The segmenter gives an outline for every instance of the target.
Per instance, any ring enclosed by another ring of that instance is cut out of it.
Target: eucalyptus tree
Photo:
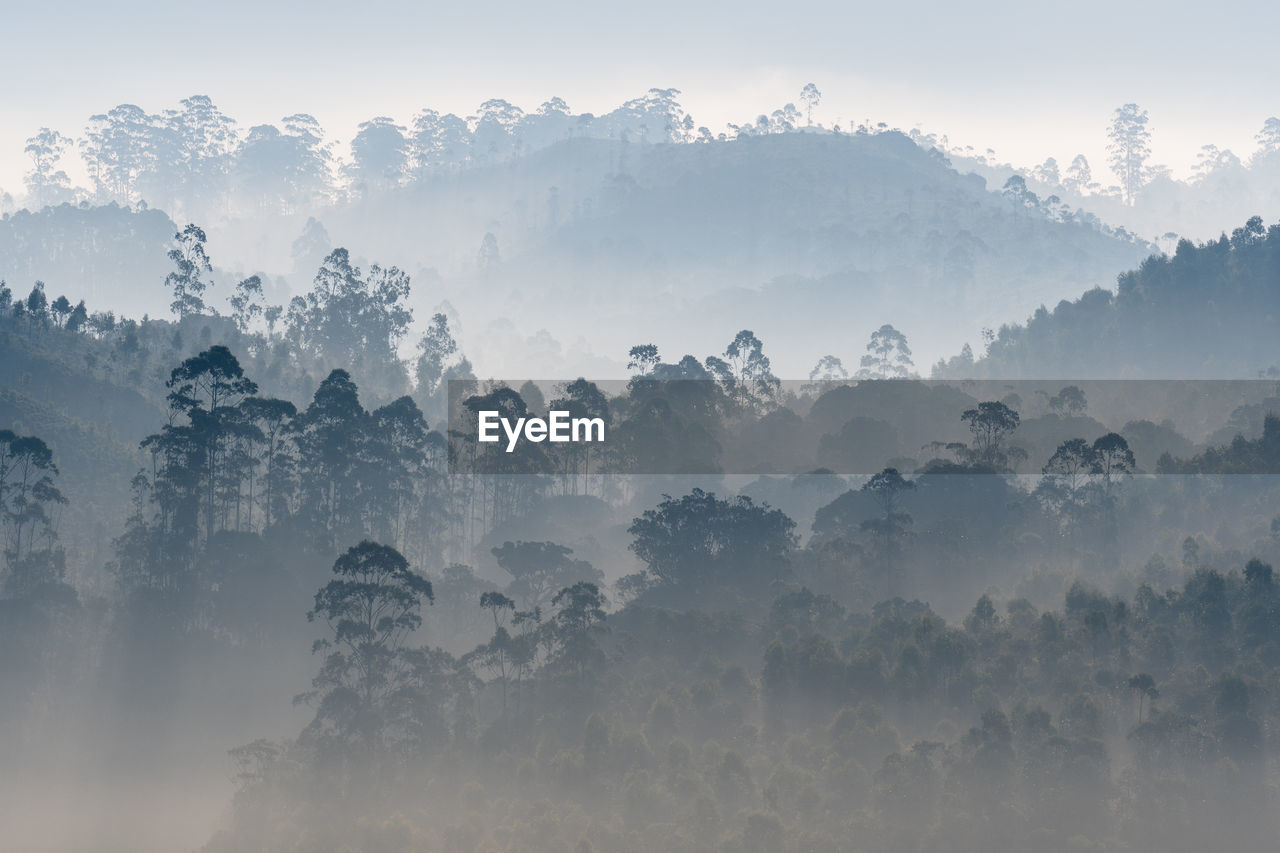
[[[411,569],[405,558],[394,548],[367,539],[345,551],[333,564],[333,578],[315,594],[313,607],[307,614],[307,620],[324,622],[330,635],[317,642],[313,650],[327,652],[322,667],[312,682],[312,690],[300,697],[315,703],[316,716],[310,727],[311,733],[336,746],[361,745],[370,757],[380,750],[388,719],[394,712],[393,699],[411,677],[412,663],[408,656],[408,637],[422,625],[421,607],[435,601],[431,581]]]
[[[207,310],[203,297],[210,283],[204,276],[212,271],[212,266],[206,251],[206,233],[195,224],[188,224],[184,229],[173,236],[176,246],[169,251],[168,256],[176,268],[166,276],[165,285],[172,292],[173,299],[170,308],[179,319],[192,315],[202,314]]]
[[[1112,170],[1120,180],[1125,202],[1129,205],[1133,205],[1146,180],[1146,163],[1150,156],[1150,145],[1151,133],[1148,127],[1148,113],[1136,104],[1128,103],[1116,109],[1108,134],[1109,143],[1107,149]]]
[[[884,324],[872,334],[866,348],[867,354],[862,357],[858,377],[880,379],[903,378],[910,376],[913,367],[912,354],[906,336],[889,324]]]

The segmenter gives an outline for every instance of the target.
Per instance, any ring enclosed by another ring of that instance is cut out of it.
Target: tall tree
[[[640,376],[647,375],[660,363],[660,359],[658,347],[652,343],[633,346],[628,353],[629,358],[626,369],[637,372]]]
[[[329,651],[320,672],[313,681],[313,690],[304,696],[317,702],[317,715],[312,727],[341,742],[362,744],[369,756],[380,750],[390,697],[403,687],[408,674],[406,638],[422,625],[421,606],[435,600],[430,580],[411,570],[405,558],[393,548],[366,539],[343,553],[333,564],[333,578],[316,593],[313,607],[307,614],[308,621],[321,620],[329,627],[330,636],[316,644],[316,649]]]
[[[1258,156],[1268,156],[1280,151],[1280,117],[1273,116],[1268,118],[1255,138],[1259,145]]]
[[[52,451],[43,440],[35,436],[21,436],[10,430],[0,430],[0,516],[5,532],[5,556],[11,567],[28,558],[42,545],[47,549],[53,547],[57,526],[56,509],[68,503],[54,481],[59,473]]]
[[[696,488],[691,493],[680,498],[667,497],[654,509],[647,510],[627,528],[633,539],[629,547],[647,566],[639,584],[681,595],[687,601],[709,596],[704,603],[710,604],[720,594],[746,595],[787,574],[789,554],[795,544],[794,521],[780,511],[742,496],[724,499]]]
[[[1130,103],[1117,108],[1108,134],[1109,141],[1108,150],[1111,168],[1120,180],[1125,202],[1129,205],[1133,205],[1146,180],[1145,166],[1150,156],[1150,142],[1151,134],[1148,128],[1148,113],[1135,104]]]
[[[892,577],[902,549],[902,543],[907,536],[912,523],[912,517],[901,508],[901,498],[916,487],[915,483],[902,477],[897,469],[890,467],[878,473],[862,486],[861,491],[871,497],[880,508],[880,516],[862,522],[861,528],[873,536],[881,556],[883,575],[887,579]]]
[[[780,381],[772,373],[770,359],[763,353],[763,344],[751,330],[744,329],[737,333],[724,352],[724,360],[710,356],[706,361],[708,367],[725,385],[729,398],[746,409],[755,410],[769,405],[774,401],[780,387]]]
[[[291,300],[287,317],[288,333],[300,349],[309,356],[342,366],[376,382],[379,388],[402,392],[407,384],[403,366],[397,354],[398,347],[412,320],[412,311],[407,304],[410,287],[409,276],[395,267],[383,268],[375,263],[366,274],[353,264],[346,249],[338,248],[328,255],[315,277],[312,290]]]
[[[914,365],[906,336],[889,324],[885,324],[872,334],[866,347],[867,353],[861,358],[860,378],[888,379],[909,377]]]
[[[431,324],[418,342],[418,357],[416,365],[416,385],[419,396],[424,400],[437,394],[444,380],[447,366],[458,350],[458,346],[449,329],[447,316],[442,313],[438,313],[432,316]]]
[[[404,179],[408,170],[410,143],[405,134],[406,128],[395,123],[391,118],[380,116],[361,123],[351,143],[352,161],[347,171],[349,177],[355,185],[373,191],[390,189],[399,185]]]
[[[226,185],[231,169],[233,152],[238,142],[234,120],[224,114],[207,95],[193,95],[180,101],[180,109],[168,113],[166,119],[176,136],[180,147],[181,187],[178,193],[183,211],[189,215],[208,214],[216,211],[218,201],[225,197]]]
[[[1067,169],[1062,182],[1066,189],[1082,196],[1093,188],[1093,182],[1091,168],[1087,158],[1082,154],[1077,154]]]
[[[137,197],[137,180],[149,166],[148,138],[153,128],[151,117],[136,105],[126,104],[115,107],[106,113],[91,116],[80,147],[99,201],[116,200],[131,204]]]
[[[24,177],[30,205],[33,209],[47,205],[56,205],[71,199],[70,180],[66,172],[58,167],[61,159],[73,140],[46,127],[41,129],[32,137],[27,139],[24,151],[32,160],[33,167]]]
[[[180,319],[192,315],[203,314],[207,308],[202,297],[210,284],[204,275],[212,272],[212,266],[205,249],[206,239],[205,232],[194,224],[190,224],[173,236],[177,244],[167,255],[176,267],[166,276],[165,283],[172,293],[173,299],[170,308]]]
[[[800,100],[805,104],[806,112],[806,124],[809,128],[813,126],[812,117],[812,111],[819,103],[821,99],[821,93],[813,82],[805,84],[800,94]]]
[[[980,402],[977,408],[965,410],[960,418],[970,429],[973,439],[970,455],[974,463],[1001,472],[1007,468],[1010,454],[1006,449],[1006,439],[1020,424],[1020,415],[1004,402]]]
[[[1103,477],[1104,490],[1109,496],[1115,480],[1133,474],[1136,468],[1135,456],[1123,436],[1113,432],[1097,438],[1092,446],[1092,472]]]
[[[232,311],[233,320],[240,331],[244,333],[249,330],[257,318],[264,313],[263,299],[263,289],[261,279],[258,275],[253,275],[239,282],[229,300]]]
[[[547,606],[557,590],[580,581],[603,582],[603,574],[588,562],[572,558],[573,549],[549,542],[506,541],[502,546],[492,548],[491,552],[502,569],[512,576],[513,580],[507,589],[508,593],[519,599],[525,611]]]

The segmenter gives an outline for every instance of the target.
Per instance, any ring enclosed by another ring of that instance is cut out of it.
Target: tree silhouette
[[[1005,449],[1006,438],[1020,425],[1020,415],[1004,403],[988,401],[979,403],[977,408],[965,410],[960,418],[969,428],[973,437],[971,456],[976,464],[998,471],[1007,469],[1009,454]]]
[[[384,703],[401,687],[408,673],[403,654],[407,637],[422,624],[421,606],[434,600],[432,585],[426,578],[412,571],[404,557],[394,548],[366,540],[344,552],[333,564],[333,578],[316,593],[313,607],[307,614],[308,621],[320,620],[326,624],[331,636],[316,643],[315,651],[329,650],[319,674],[313,679],[313,690],[304,697],[317,703],[317,725],[331,725],[342,738],[359,737],[371,751],[377,748],[387,711]]]
[[[1109,142],[1108,149],[1112,170],[1120,179],[1125,201],[1129,206],[1133,205],[1146,180],[1145,165],[1150,155],[1150,132],[1147,127],[1148,113],[1135,104],[1130,103],[1117,108],[1108,133]]]
[[[912,359],[906,336],[892,326],[886,323],[873,333],[866,347],[867,353],[861,360],[861,368],[858,374],[860,378],[887,379],[908,377],[914,365]]]
[[[172,293],[173,299],[170,308],[179,319],[195,314],[203,314],[206,309],[203,297],[210,283],[203,276],[213,270],[205,249],[206,237],[204,230],[193,224],[189,224],[174,236],[177,246],[169,251],[168,256],[177,268],[166,276],[165,283]]]

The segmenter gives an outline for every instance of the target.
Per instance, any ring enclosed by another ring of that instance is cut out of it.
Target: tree
[[[605,424],[610,423],[610,409],[607,396],[595,384],[581,378],[565,385],[563,394],[552,401],[551,410],[568,411],[571,418],[598,418]],[[583,489],[590,486],[585,480],[591,471],[590,463],[592,456],[599,454],[593,452],[591,443],[571,443],[563,447],[560,457],[563,463],[562,472],[574,493],[578,493],[577,473],[581,473],[584,479]]]
[[[1098,438],[1092,445],[1092,473],[1102,475],[1106,493],[1110,494],[1113,482],[1117,478],[1133,474],[1136,467],[1135,457],[1124,437],[1116,433],[1109,433]]]
[[[1270,589],[1273,583],[1273,569],[1271,565],[1255,558],[1249,560],[1244,569],[1244,575],[1246,582],[1250,587],[1258,589]]]
[[[1129,102],[1116,110],[1108,135],[1110,141],[1107,149],[1112,170],[1120,180],[1125,202],[1132,207],[1145,181],[1145,165],[1150,156],[1150,132],[1147,127],[1148,119],[1147,111],[1141,109],[1135,104]]]
[[[136,199],[138,179],[148,167],[151,156],[149,141],[153,128],[152,119],[138,106],[124,103],[103,114],[91,116],[84,135],[79,144],[99,201],[117,200],[130,203]]]
[[[369,415],[360,402],[358,389],[347,370],[336,369],[321,383],[308,407],[292,423],[291,430],[302,464],[299,469],[298,512],[315,533],[322,535],[325,542],[332,545],[344,540],[349,541],[362,530],[360,501],[362,474]]]
[[[867,354],[862,357],[859,377],[879,379],[902,378],[908,377],[914,365],[912,359],[906,336],[889,324],[885,324],[873,333],[866,347]]]
[[[172,293],[173,299],[170,309],[180,318],[202,313],[207,309],[202,297],[210,283],[203,278],[204,274],[212,272],[212,267],[205,250],[206,236],[204,231],[194,224],[190,224],[173,236],[178,245],[169,251],[168,256],[177,268],[166,276],[165,283]]]
[[[1049,400],[1049,408],[1054,412],[1060,415],[1080,416],[1087,410],[1087,400],[1084,392],[1077,385],[1070,385],[1062,388],[1054,397]]]
[[[653,588],[679,594],[684,602],[695,600],[701,596],[732,592],[741,595],[764,587],[787,572],[789,554],[795,544],[794,521],[780,511],[742,496],[723,499],[697,488],[680,499],[665,496],[663,501],[634,520],[628,531],[634,539],[628,548],[646,564],[643,580]]]
[[[44,282],[36,281],[25,302],[25,312],[32,321],[38,323],[43,327],[47,327],[49,320],[49,305]]]
[[[59,472],[52,451],[43,440],[35,436],[21,436],[10,430],[0,428],[0,517],[5,533],[5,556],[11,571],[20,563],[31,558],[42,542],[45,550],[52,550],[55,541],[57,524],[56,509],[69,503],[55,484]]]
[[[1049,157],[1039,166],[1034,169],[1032,174],[1035,180],[1050,187],[1059,187],[1062,182],[1057,161],[1054,157]]]
[[[353,161],[348,168],[348,175],[357,186],[363,186],[371,190],[383,190],[398,186],[404,179],[408,166],[409,142],[405,135],[406,128],[397,124],[390,118],[381,116],[362,123],[351,143]]]
[[[598,649],[590,639],[590,629],[606,618],[605,608],[609,601],[594,582],[580,581],[562,589],[552,598],[552,606],[556,608],[554,623],[560,647],[559,661],[568,666],[581,678]]]
[[[1240,159],[1228,149],[1220,149],[1215,145],[1207,144],[1202,146],[1197,155],[1197,160],[1193,167],[1194,181],[1199,182],[1204,181],[1216,172],[1238,169],[1242,166]]]
[[[1036,496],[1049,510],[1062,513],[1062,521],[1067,530],[1074,533],[1082,522],[1085,505],[1083,498],[1084,489],[1093,473],[1097,459],[1094,449],[1086,440],[1077,438],[1062,442],[1042,469],[1043,478],[1036,488]]]
[[[1082,154],[1078,154],[1072,161],[1065,174],[1063,181],[1063,187],[1082,196],[1093,187],[1091,168],[1087,158]]]
[[[307,614],[308,621],[323,620],[331,636],[316,643],[315,650],[330,650],[307,698],[317,701],[317,724],[332,726],[339,738],[360,738],[371,752],[378,747],[389,697],[402,686],[407,673],[404,657],[406,637],[422,625],[421,605],[435,601],[430,581],[411,570],[405,558],[393,548],[366,539],[342,554],[333,564],[333,578],[316,593],[313,607]]]
[[[242,195],[260,209],[289,212],[330,196],[332,189],[332,146],[324,140],[324,131],[314,117],[306,114],[295,114],[282,119],[283,130],[273,125],[252,126],[234,153],[232,172],[235,183]]]
[[[27,139],[24,151],[32,160],[33,166],[24,178],[30,204],[33,209],[47,205],[56,205],[69,199],[71,195],[70,180],[66,172],[57,167],[64,153],[71,144],[72,140],[58,132],[45,127],[40,129],[34,136]]]
[[[232,163],[232,153],[238,141],[234,120],[223,114],[208,95],[194,95],[180,101],[180,109],[166,113],[166,124],[176,137],[179,150],[180,197],[183,211],[193,216],[198,212],[209,213],[215,209],[215,202],[225,194]]]
[[[243,400],[257,392],[257,384],[247,377],[237,359],[226,346],[216,345],[184,361],[172,371],[166,384],[170,419],[159,432],[144,439],[141,447],[152,452],[155,463],[154,497],[161,509],[161,533],[169,543],[168,562],[189,565],[201,537],[206,546],[216,531],[225,528],[227,500],[231,499],[227,467],[236,465],[230,449],[237,435],[251,437],[252,429],[242,422],[238,408]],[[240,499],[237,487],[234,500]]]
[[[490,99],[480,104],[476,116],[472,117],[473,125],[472,137],[473,157],[484,162],[491,162],[503,160],[516,151],[519,141],[516,135],[516,130],[524,116],[523,111],[518,107],[502,99]]]
[[[509,669],[511,661],[511,637],[505,626],[507,616],[515,612],[515,602],[501,593],[494,591],[487,591],[480,596],[480,608],[490,611],[494,622],[494,634],[491,640],[476,651],[487,664],[497,670],[501,685],[503,714],[505,719],[507,711],[507,698]]]
[[[412,320],[412,311],[407,304],[410,291],[410,277],[396,267],[384,268],[374,263],[366,275],[353,264],[346,248],[338,248],[328,255],[315,277],[311,291],[291,301],[287,316],[288,334],[302,351],[311,357],[326,360],[380,381],[381,387],[401,391],[407,383],[397,349]]]
[[[1262,128],[1255,138],[1259,144],[1259,156],[1265,156],[1270,155],[1280,151],[1280,117],[1273,117],[1266,119]]]
[[[1007,179],[1002,189],[1002,194],[1013,202],[1016,210],[1023,207],[1036,207],[1039,203],[1038,196],[1027,187],[1025,177],[1016,173]]]
[[[288,515],[288,499],[292,493],[295,482],[296,468],[289,428],[297,413],[296,405],[284,400],[255,397],[248,397],[241,402],[240,407],[247,421],[256,428],[262,439],[252,464],[264,467],[261,492],[258,498],[261,505],[264,529]],[[249,498],[251,504],[255,498],[251,483]]]
[[[980,635],[986,634],[998,627],[1000,623],[999,617],[995,607],[989,595],[984,594],[979,598],[970,614],[966,618],[964,622],[965,627],[971,634]]]
[[[257,317],[262,315],[264,311],[262,302],[263,292],[262,282],[258,275],[253,275],[241,281],[236,285],[234,293],[229,301],[232,309],[232,317],[238,329],[243,333],[247,332]]]
[[[482,273],[492,272],[498,268],[501,262],[501,257],[496,236],[491,232],[487,232],[484,236],[477,255],[477,268]]]
[[[808,127],[812,127],[812,111],[819,103],[821,99],[821,94],[815,84],[811,82],[805,85],[800,94],[800,100],[805,104],[806,112],[806,123]]]
[[[882,556],[884,576],[891,577],[904,539],[912,523],[911,516],[900,509],[900,500],[904,494],[916,488],[916,484],[903,478],[896,468],[889,467],[875,475],[861,487],[861,491],[871,497],[881,509],[880,517],[864,521],[861,526],[863,530],[871,533],[877,542]]]
[[[443,382],[447,365],[457,351],[458,346],[449,329],[446,315],[439,313],[432,316],[431,324],[420,340],[417,347],[419,355],[416,365],[416,383],[419,396],[425,398],[436,394]]]
[[[65,295],[61,295],[54,300],[49,309],[56,327],[60,328],[64,327],[73,311],[71,304]]]
[[[965,410],[960,419],[969,426],[973,439],[971,458],[978,464],[997,471],[1004,470],[1008,463],[1008,455],[1004,449],[1004,441],[1020,424],[1020,416],[1004,402],[980,402],[977,408]]]
[[[719,366],[713,370],[719,378],[727,384],[730,395],[741,404],[751,407],[757,407],[766,403],[774,398],[780,386],[779,380],[772,374],[770,359],[764,355],[762,342],[748,329],[739,332],[726,348],[724,354],[725,362],[712,358],[707,359],[708,367]]]
[[[1078,438],[1064,441],[1055,451],[1042,470],[1043,474],[1062,483],[1069,496],[1074,497],[1075,493],[1084,483],[1093,470],[1096,460],[1096,453],[1087,441]]]
[[[1146,673],[1142,673],[1128,678],[1127,686],[1137,694],[1139,699],[1138,716],[1138,724],[1141,725],[1143,717],[1143,710],[1144,700],[1148,698],[1153,701],[1160,695],[1152,676]]]
[[[826,355],[818,361],[810,372],[809,377],[810,382],[820,385],[842,382],[848,379],[849,375],[840,358],[833,355]]]
[[[80,300],[72,309],[68,317],[64,328],[72,332],[78,332],[83,330],[89,321],[89,317],[84,300]]]
[[[459,167],[467,161],[471,153],[473,140],[471,130],[466,121],[455,114],[440,115],[436,110],[425,109],[414,119],[410,142],[410,157],[414,173],[420,177],[443,169]]]
[[[634,345],[628,353],[629,359],[626,369],[636,372],[640,375],[648,375],[660,362],[659,350],[657,346],[653,344]]]
[[[588,562],[571,558],[572,549],[549,542],[506,541],[502,546],[492,548],[491,552],[501,568],[514,578],[506,591],[520,599],[525,610],[533,610],[549,603],[555,591],[579,581],[603,581],[603,574]]]

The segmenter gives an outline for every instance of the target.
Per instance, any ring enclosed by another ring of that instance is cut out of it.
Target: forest
[[[544,376],[622,373],[617,341],[662,334],[657,343],[670,349],[713,346],[696,319],[711,312],[774,341],[774,362],[790,376],[803,376],[816,356],[800,349],[805,335],[843,336],[842,315],[857,317],[859,339],[889,319],[912,335],[928,363],[986,343],[981,335],[1095,285],[1105,288],[1157,249],[1173,255],[1178,241],[1207,242],[1255,212],[1270,220],[1280,217],[1280,120],[1265,119],[1249,154],[1205,147],[1190,178],[1176,181],[1151,155],[1158,128],[1140,105],[1124,104],[1104,128],[1115,185],[1084,155],[1018,168],[937,133],[866,119],[832,121],[823,115],[824,93],[809,83],[790,102],[718,128],[700,124],[686,111],[678,88],[654,88],[599,115],[574,111],[558,96],[528,111],[503,98],[486,99],[468,116],[424,108],[411,116],[367,118],[342,139],[304,112],[247,128],[205,95],[192,95],[164,108],[122,104],[89,116],[82,128],[32,129],[23,193],[0,202],[0,260],[9,280],[41,280],[58,291],[137,316],[165,314],[166,304],[154,290],[134,284],[165,274],[168,236],[190,221],[205,229],[220,279],[234,282],[256,273],[281,302],[307,287],[319,263],[334,247],[347,246],[364,265],[383,258],[433,286],[419,316],[454,310],[455,332],[464,338],[501,338],[473,354],[483,373],[503,376],[509,365],[534,363]],[[929,291],[939,310],[909,298]]]
[[[231,11],[167,6],[109,49],[146,68],[143,86],[92,68],[108,36],[76,46],[75,27],[114,31],[128,4],[48,27],[68,37],[0,101],[23,128],[0,137],[0,170],[21,153],[21,183],[0,194],[0,847],[31,853],[1183,853],[1280,850],[1280,192],[1280,120],[1245,92],[1262,73],[1213,98],[1251,116],[1246,150],[1209,116],[1194,124],[1195,166],[1175,173],[1165,155],[1189,140],[1186,78],[1140,87],[1061,41],[1074,25],[1059,20],[1028,38],[1016,21],[983,18],[977,66],[1016,47],[1019,64],[961,108],[975,123],[953,131],[872,116],[874,104],[924,97],[924,78],[968,74],[929,33],[951,19],[936,14],[880,68],[815,75],[881,51],[888,23],[771,10],[765,51],[716,16],[716,37],[687,50],[695,9],[636,6],[627,25],[597,10],[539,42],[543,8],[473,10],[513,92],[501,99],[477,48],[460,61],[447,10],[399,10],[372,44],[359,33],[385,10],[295,9],[269,52],[253,48],[280,11],[250,3],[255,20],[213,44]],[[479,413],[540,419],[555,411],[602,424],[599,442],[481,442]],[[578,95],[543,71],[585,44],[620,51],[643,40],[644,74],[583,65]],[[677,44],[718,74],[682,88],[642,87]],[[1014,157],[973,142],[978,125],[1029,139]],[[806,29],[804,62],[782,60],[794,25]],[[1023,119],[1050,100],[1062,114],[1046,129]],[[1019,92],[1048,68],[1071,86]],[[610,21],[608,38],[588,36],[589,17]],[[318,20],[343,29],[341,40],[315,37]],[[1165,46],[1166,14],[1144,40]],[[953,110],[941,87],[920,102]],[[0,64],[27,55],[10,40]]]
[[[1274,380],[980,379],[1024,350],[1055,364],[1054,332],[1120,364],[1142,362],[1111,329],[1204,342],[1265,309],[1278,231],[1255,218],[1221,240],[1154,256],[1128,274],[1101,310],[1131,315],[1071,325],[1073,305],[1000,333],[961,379],[918,379],[907,336],[887,323],[873,333],[855,370],[829,354],[802,380],[779,380],[761,337],[742,329],[719,355],[667,357],[651,342],[628,349],[628,380],[479,380],[442,312],[413,343],[412,277],[395,267],[361,266],[341,247],[324,257],[308,290],[276,306],[253,276],[236,284],[227,314],[205,302],[213,270],[202,228],[191,224],[171,235],[164,280],[173,319],[131,319],[35,285],[27,294],[0,287],[4,430],[0,430],[0,494],[4,526],[2,714],[6,764],[73,774],[90,788],[130,770],[183,784],[174,763],[235,779],[221,797],[192,786],[165,807],[204,829],[199,850],[980,850],[1266,849],[1275,832],[1273,748],[1280,669],[1280,516],[1275,511],[1280,461],[1280,390]],[[534,444],[488,468],[464,424],[478,407],[525,413],[561,408],[605,418],[615,439],[594,458],[580,448],[550,457]],[[137,849],[154,838],[141,828],[118,832],[94,849]],[[61,828],[70,847],[96,826],[90,809]],[[1203,336],[1173,324],[1195,315]]]

